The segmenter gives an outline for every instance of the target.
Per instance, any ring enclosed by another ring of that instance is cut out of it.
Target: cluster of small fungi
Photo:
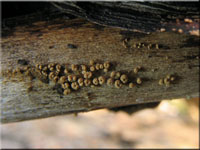
[[[147,48],[148,50],[152,48],[159,49],[159,45],[157,44],[146,43],[142,43],[138,42],[140,43],[135,43],[133,44],[133,48],[139,48],[137,49],[142,48]]]
[[[167,75],[166,77],[159,80],[158,84],[160,85],[164,85],[168,86],[175,81],[175,76],[173,75]]]
[[[110,62],[98,63],[91,60],[88,65],[76,65],[74,64],[70,65],[68,64],[62,65],[54,63],[47,64],[45,65],[37,64],[34,66],[26,66],[21,69],[18,68],[13,70],[11,74],[15,74],[15,75],[19,73],[32,78],[32,79],[37,78],[41,81],[45,83],[53,82],[57,85],[58,85],[62,88],[62,92],[65,96],[66,95],[70,94],[72,91],[76,91],[82,87],[93,87],[100,86],[104,84],[118,88],[120,88],[124,85],[128,85],[130,89],[142,83],[142,79],[140,78],[136,78],[134,82],[129,79],[127,75],[127,74],[119,72],[120,71],[112,71]],[[133,69],[133,71],[136,75],[141,68],[141,67],[137,67]]]
[[[157,49],[157,51],[160,47],[160,45],[156,43],[154,44],[150,43],[136,42],[131,45],[128,44],[128,39],[124,39],[123,42],[123,46],[126,48],[135,48],[139,49],[143,48],[147,48],[148,50],[153,49]]]
[[[176,23],[174,24],[175,23],[171,23],[169,22],[167,26],[169,27],[171,26],[174,28],[165,29],[167,28],[163,27],[160,29],[160,32],[163,32],[170,31],[170,30],[174,32],[181,33],[179,34],[188,33],[188,31],[190,35],[194,35],[198,36],[200,35],[199,32],[199,24],[200,20],[199,18],[197,19],[198,18],[194,19],[186,18],[184,20],[176,19]]]

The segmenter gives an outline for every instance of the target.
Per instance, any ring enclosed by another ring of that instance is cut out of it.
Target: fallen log
[[[0,78],[1,90],[1,122],[5,123],[42,118],[66,114],[84,112],[105,108],[110,108],[157,102],[166,99],[199,97],[199,37],[187,34],[175,32],[153,32],[149,34],[98,25],[79,18],[71,19],[67,19],[60,14],[50,20],[34,20],[38,16],[33,16],[28,25],[18,25],[13,28],[5,28],[2,30],[1,47],[1,74]],[[65,80],[69,84],[71,93],[69,95],[58,81],[63,76],[74,75],[78,78],[84,78],[84,74],[81,65],[86,65],[89,73],[89,67],[93,66],[89,60],[94,60],[96,71],[93,71],[90,85],[87,87],[85,83],[76,90],[69,79]],[[113,85],[107,84],[109,78],[113,71],[127,75],[128,82],[123,83],[124,80],[116,77]],[[105,79],[105,83],[95,85],[92,81],[102,75]],[[60,71],[56,75],[58,78],[51,80],[49,76],[51,72],[50,64],[54,64],[52,72]],[[98,65],[103,64],[107,61],[110,66],[108,70],[98,69]],[[72,63],[79,68],[78,70],[71,68]],[[23,20],[23,18],[17,17],[11,21]],[[67,67],[69,70],[69,74],[64,72]],[[120,84],[115,83],[116,79]],[[57,65],[62,67],[58,69]],[[43,69],[47,66],[47,70]]]

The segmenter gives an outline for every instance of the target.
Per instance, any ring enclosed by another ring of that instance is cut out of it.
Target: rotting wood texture
[[[64,2],[52,2],[53,5],[63,12],[84,18],[90,21],[103,25],[135,30],[142,32],[150,32],[155,31],[162,27],[169,31],[171,26],[175,26],[177,18],[179,21],[179,23],[186,18],[194,20],[195,19],[199,20],[199,10],[198,6],[196,2],[154,2],[156,1],[148,2],[125,1],[117,2],[72,2],[66,1]],[[189,26],[187,26],[185,32],[189,32]],[[194,31],[194,28],[190,29]],[[180,23],[179,25],[176,25],[180,27]],[[181,26],[183,29],[183,24]],[[199,27],[196,28],[199,29]]]
[[[199,46],[198,37],[189,35],[172,32],[156,32],[149,35],[145,34],[96,25],[87,21],[82,19],[65,20],[61,19],[52,20],[51,23],[43,21],[33,23],[32,26],[22,26],[16,27],[12,32],[6,31],[10,34],[3,34],[1,41],[1,75],[0,79],[1,89],[1,122],[6,123],[47,117],[59,115],[89,111],[102,108],[109,108],[161,101],[165,99],[199,97]],[[55,84],[51,82],[47,83],[43,83],[37,78],[31,79],[25,76],[18,76],[12,73],[17,68],[22,68],[26,66],[34,66],[37,64],[45,65],[50,63],[88,65],[90,60],[94,60],[97,62],[102,63],[107,61],[111,63],[113,67],[105,75],[107,78],[112,71],[124,72],[128,74],[134,79],[138,77],[142,79],[142,83],[132,88],[127,85],[123,85],[120,89],[113,86],[110,87],[105,84],[94,88],[88,87],[84,87],[67,95],[61,94],[54,90]],[[160,79],[165,79],[169,75],[175,75],[175,80],[171,85],[159,84]],[[143,69],[136,74],[133,69],[140,65]],[[148,48],[148,44],[153,46]]]

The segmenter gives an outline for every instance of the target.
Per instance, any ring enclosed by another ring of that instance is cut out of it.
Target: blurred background
[[[168,101],[166,100],[161,102],[155,109],[144,109],[130,115],[122,111],[115,112],[104,109],[76,115],[71,115],[59,116],[45,119],[41,119],[1,125],[1,148],[199,148],[199,98],[187,100],[179,99]]]

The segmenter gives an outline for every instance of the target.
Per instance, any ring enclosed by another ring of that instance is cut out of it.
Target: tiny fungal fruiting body
[[[71,85],[72,89],[77,90],[79,89],[79,86],[77,82],[72,82]]]
[[[133,72],[136,74],[143,68],[140,66],[138,66],[134,68]]]
[[[107,71],[108,73],[108,69],[106,67],[103,71],[106,73]]]
[[[114,83],[116,88],[121,88],[122,86],[122,84],[120,80],[116,80],[115,83]]]
[[[142,79],[141,78],[137,78],[136,82],[138,83],[136,84],[141,84],[142,83]]]
[[[71,67],[72,71],[77,71],[78,70],[78,66],[74,64],[72,64]]]
[[[86,71],[87,70],[87,66],[85,65],[81,65],[82,71]]]
[[[79,78],[78,80],[79,86],[82,82],[83,84],[84,79],[83,78]]]
[[[93,87],[93,88],[101,86],[106,85],[110,87],[121,88],[127,86],[130,88],[134,88],[137,85],[141,84],[142,82],[141,78],[135,78],[133,82],[132,80],[134,79],[129,79],[128,75],[126,73],[118,71],[113,71],[111,66],[112,66],[110,62],[107,61],[102,63],[103,62],[96,62],[92,60],[88,64],[90,65],[80,64],[82,65],[74,64],[70,64],[72,65],[66,64],[51,63],[47,64],[37,64],[33,66],[28,65],[24,66],[24,62],[19,61],[19,64],[22,65],[22,68],[17,68],[13,70],[7,70],[7,74],[17,75],[18,74],[24,75],[35,79],[39,79],[41,81],[45,83],[53,82],[55,85],[59,85],[59,94],[61,93],[64,95],[68,95],[84,87]],[[138,73],[138,71],[142,68],[140,66],[136,68]],[[170,81],[174,80],[173,79],[170,75]],[[167,80],[162,81],[167,83],[168,79]]]
[[[110,86],[112,86],[114,83],[114,79],[113,78],[109,78],[107,81],[107,85]]]
[[[104,68],[107,69],[109,69],[110,65],[110,63],[109,62],[105,62],[104,64]]]
[[[84,74],[84,78],[89,79],[92,77],[92,72],[85,72]]]
[[[93,79],[93,84],[96,85],[100,84],[99,83],[98,79],[96,78]]]
[[[127,83],[128,82],[128,78],[127,75],[123,74],[124,75],[121,75],[120,79],[122,83]]]
[[[94,60],[90,60],[89,64],[92,65],[94,65]]]
[[[63,93],[65,95],[67,95],[71,93],[71,89],[67,88],[69,89],[65,89]]]
[[[65,82],[67,83],[63,83],[62,86],[63,89],[66,89],[70,87],[69,84],[70,83]]]
[[[91,80],[87,79],[85,79],[84,82],[85,86],[89,86],[91,84]]]
[[[133,83],[129,83],[129,88],[131,88],[135,87],[135,84]]]
[[[95,71],[95,66],[91,66],[90,69],[90,71],[93,71],[91,72]]]
[[[101,77],[98,77],[99,84],[101,85],[105,83],[105,78],[103,76],[99,76]]]

